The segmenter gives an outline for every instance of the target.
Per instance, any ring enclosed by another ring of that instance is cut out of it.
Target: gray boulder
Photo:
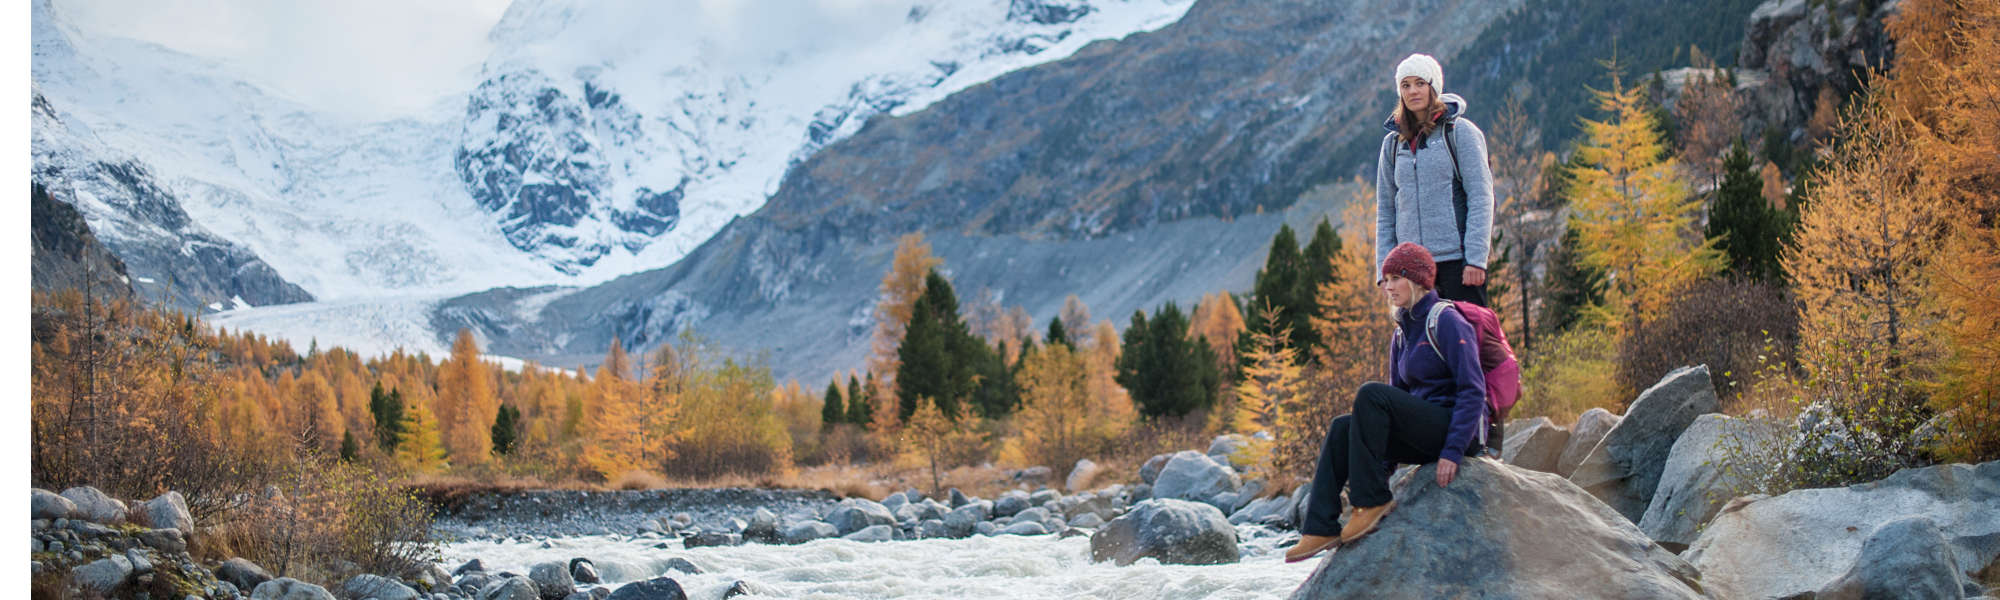
[[[1141,465],[1139,474],[1143,483],[1147,485],[1154,484],[1160,471],[1165,465],[1174,455],[1174,453],[1166,453],[1153,456]]]
[[[1077,461],[1070,471],[1065,481],[1064,489],[1074,493],[1085,491],[1101,470],[1101,467],[1089,459],[1085,458]]]
[[[1021,511],[1013,516],[1014,522],[1031,521],[1039,522],[1045,520],[1049,517],[1049,511],[1041,507],[1037,506]]]
[[[1570,476],[1579,465],[1622,418],[1601,408],[1592,408],[1583,413],[1571,429],[1571,434],[1559,457],[1555,473],[1564,477]]]
[[[684,547],[689,548],[723,546],[736,546],[745,543],[742,535],[738,533],[709,532],[684,533],[682,539]]]
[[[763,508],[758,508],[751,516],[743,532],[744,538],[760,542],[767,543],[776,541],[778,534],[778,517],[770,510]]]
[[[991,536],[996,534],[999,528],[993,521],[982,521],[975,524],[974,531],[977,535],[986,536]]]
[[[928,519],[919,522],[916,528],[916,537],[925,539],[954,537],[951,530],[947,527],[944,521],[936,519]]]
[[[1091,536],[1091,557],[1094,562],[1112,561],[1119,566],[1125,566],[1143,558],[1153,558],[1165,564],[1219,564],[1236,562],[1240,557],[1236,532],[1219,510],[1210,505],[1174,499],[1154,499],[1137,504],[1130,511],[1107,523]]]
[[[421,597],[415,590],[393,579],[371,574],[363,574],[352,577],[345,581],[341,587],[347,597],[360,599],[373,598],[380,600],[416,600]]]
[[[76,505],[76,517],[99,523],[117,523],[125,520],[128,510],[125,503],[109,496],[94,487],[83,486],[64,490],[61,495]]]
[[[888,495],[881,502],[882,505],[893,513],[898,509],[910,503],[903,492],[897,492]]]
[[[593,584],[602,582],[602,578],[595,567],[594,562],[580,557],[571,559],[569,566],[569,571],[574,582],[582,584]]]
[[[605,600],[686,600],[687,596],[682,588],[675,580],[665,577],[657,577],[652,579],[625,585],[612,592]]]
[[[780,541],[786,544],[799,544],[818,539],[833,537],[838,534],[837,528],[827,523],[819,521],[806,521],[783,528],[780,534]]]
[[[1019,490],[1010,490],[1002,495],[993,502],[992,511],[992,518],[1010,517],[1026,509],[1031,505],[1026,492]]]
[[[895,540],[896,527],[889,525],[872,525],[860,530],[841,536],[845,540],[860,542],[886,542]]]
[[[65,519],[77,517],[78,510],[76,504],[63,496],[47,490],[33,488],[31,504],[32,512],[32,519]]]
[[[842,501],[828,516],[826,522],[834,526],[839,535],[847,535],[868,527],[878,525],[893,525],[897,523],[897,519],[891,511],[883,505],[863,498],[850,498]]]
[[[954,509],[962,506],[971,501],[962,491],[955,487],[949,490],[949,506]]]
[[[1636,524],[1642,519],[1656,492],[1669,455],[1679,437],[1698,416],[1719,411],[1719,403],[1706,366],[1678,368],[1640,395],[1631,405],[1623,418],[1572,473],[1570,479]]]
[[[1094,529],[1105,525],[1105,520],[1095,513],[1085,513],[1071,519],[1067,522],[1068,526],[1075,528],[1087,528]]]
[[[1239,456],[1239,452],[1250,444],[1250,438],[1240,434],[1224,434],[1216,437],[1212,440],[1205,454],[1216,462],[1236,468],[1248,467],[1247,457]]]
[[[539,591],[531,579],[518,575],[509,575],[502,577],[491,579],[480,588],[479,600],[539,600]]]
[[[217,579],[231,583],[239,590],[253,590],[260,585],[271,580],[272,576],[258,565],[240,557],[227,559],[213,571]]]
[[[1014,473],[1013,477],[1015,481],[1032,485],[1047,484],[1053,480],[1054,472],[1050,467],[1037,465],[1023,469]]]
[[[127,557],[122,555],[113,555],[72,569],[72,575],[77,583],[87,590],[105,594],[125,584],[135,574],[135,567]]]
[[[672,557],[658,564],[660,567],[659,572],[665,572],[676,571],[690,575],[698,575],[704,573],[701,569],[683,557]]]
[[[1751,487],[1751,468],[1747,465],[1731,468],[1732,457],[1752,456],[1754,451],[1782,441],[1783,426],[1773,422],[1739,419],[1720,414],[1705,414],[1697,418],[1673,445],[1653,499],[1638,524],[1653,540],[1672,551],[1682,551],[1695,540],[1701,527],[1709,522],[1728,500],[1749,493]]]
[[[992,502],[983,500],[971,502],[957,508],[946,514],[943,523],[950,537],[961,538],[971,535],[974,531],[977,523],[984,522],[991,518]]]
[[[185,535],[191,535],[194,530],[193,520],[183,496],[177,491],[169,491],[141,505],[145,516],[143,524],[153,528],[180,530]]]
[[[1570,430],[1554,424],[1544,416],[1510,423],[1506,427],[1506,437],[1502,455],[1503,462],[1517,467],[1551,473],[1557,472],[1561,455],[1570,437]]]
[[[1957,562],[1969,576],[1993,567],[2000,556],[2000,460],[1976,465],[1952,464],[1900,471],[1883,480],[1841,488],[1797,490],[1773,497],[1749,496],[1728,503],[1683,555],[1704,573],[1704,583],[1716,597],[1735,598],[1791,597],[1816,592],[1854,570],[1862,556],[1864,543],[1887,523],[1921,515],[1933,521],[1946,539]]]
[[[1050,532],[1048,527],[1043,522],[1032,520],[1019,520],[999,530],[998,534],[1026,536],[1044,535]]]
[[[534,583],[543,600],[559,600],[575,591],[575,581],[567,564],[563,562],[544,562],[530,567],[529,579]]]
[[[1876,529],[1863,544],[1860,554],[1852,569],[1817,594],[1817,598],[1831,600],[1878,598],[1955,598],[1966,591],[1963,570],[1957,562],[1949,542],[1934,520],[1923,516],[1911,516],[1891,521]]]
[[[271,580],[258,585],[250,594],[251,600],[336,600],[335,596],[323,587],[287,577]],[[535,600],[531,597],[522,600]]]
[[[1154,485],[1152,497],[1156,499],[1180,499],[1207,502],[1222,494],[1235,492],[1243,484],[1235,471],[1205,455],[1192,451],[1184,451],[1173,455],[1162,469]]]
[[[1054,501],[1058,500],[1062,497],[1061,493],[1056,490],[1050,489],[1041,489],[1030,494],[1028,498],[1028,503],[1032,506],[1041,506]]]
[[[1392,482],[1396,505],[1371,535],[1326,556],[1290,598],[1301,600],[1335,598],[1565,598],[1701,599],[1700,574],[1679,558],[1651,543],[1637,527],[1572,483],[1555,475],[1511,467],[1485,458],[1468,458],[1451,484],[1440,488],[1435,482],[1435,464],[1405,471]]]

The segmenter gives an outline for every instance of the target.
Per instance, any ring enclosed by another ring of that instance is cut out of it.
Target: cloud
[[[67,21],[86,32],[148,41],[227,64],[249,79],[309,105],[362,118],[384,118],[408,114],[465,91],[475,84],[479,66],[491,48],[484,37],[506,8],[506,0],[343,0],[335,2],[304,0],[63,0],[57,8]]]

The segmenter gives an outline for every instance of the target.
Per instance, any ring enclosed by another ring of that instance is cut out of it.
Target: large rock
[[[77,583],[87,590],[103,594],[107,594],[114,589],[125,584],[135,572],[135,567],[127,557],[122,555],[113,555],[72,569],[72,575]]]
[[[1142,482],[1147,485],[1154,484],[1160,471],[1175,453],[1166,453],[1152,456],[1142,464],[1139,474]]]
[[[560,600],[575,591],[575,581],[566,562],[546,562],[531,566],[529,576],[543,600]]]
[[[985,500],[979,500],[968,503],[953,510],[944,517],[943,522],[948,533],[951,537],[962,538],[970,536],[978,523],[987,521],[991,516],[993,503]]]
[[[849,498],[841,502],[827,517],[826,521],[834,526],[838,535],[847,535],[874,525],[894,525],[898,522],[892,512],[882,504],[862,498]]]
[[[742,534],[746,539],[763,543],[771,543],[778,540],[778,518],[775,513],[765,508],[758,508],[751,516]]]
[[[994,500],[991,512],[992,518],[1011,517],[1031,506],[1026,492],[1021,490],[1010,490]]]
[[[1077,461],[1070,471],[1065,481],[1064,489],[1074,493],[1085,491],[1101,470],[1101,466],[1086,458]]]
[[[527,577],[518,575],[513,575],[490,580],[480,589],[479,600],[539,600],[539,592],[532,580]]]
[[[1863,543],[1860,555],[1852,570],[1817,594],[1818,599],[1833,600],[1884,598],[1957,598],[1965,591],[1963,573],[1944,534],[1933,519],[1922,516],[1912,516],[1892,521],[1880,527]]]
[[[31,508],[32,512],[32,519],[66,519],[76,517],[77,507],[75,503],[64,497],[51,491],[35,488],[32,492]]]
[[[1570,438],[1569,430],[1553,423],[1544,416],[1510,423],[1506,427],[1506,437],[1501,459],[1507,464],[1526,469],[1552,473],[1557,472],[1561,455]]]
[[[1773,422],[1731,418],[1721,414],[1705,414],[1697,418],[1673,445],[1653,499],[1638,524],[1655,541],[1675,552],[1682,551],[1695,540],[1701,528],[1730,500],[1750,492],[1752,474],[1749,466],[1731,463],[1741,457],[1757,455],[1756,450],[1781,441],[1783,426]]]
[[[1583,413],[1571,429],[1571,434],[1558,459],[1555,474],[1565,477],[1570,476],[1576,468],[1622,418],[1601,408],[1592,408]]]
[[[2000,460],[1975,466],[1958,464],[1906,470],[1879,481],[1842,488],[1798,490],[1774,497],[1751,496],[1728,503],[1683,555],[1704,573],[1704,583],[1719,598],[1789,597],[1820,590],[1855,568],[1866,540],[1885,524],[1912,516],[1929,517],[1944,534],[1958,563],[1969,575],[1990,567],[2000,555]]]
[[[374,598],[378,600],[416,600],[420,597],[415,590],[393,579],[371,574],[362,574],[350,578],[341,586],[347,597],[359,599]]]
[[[183,496],[178,491],[168,491],[153,499],[142,504],[145,517],[144,524],[157,529],[177,529],[185,536],[192,535],[194,528],[193,520]]]
[[[1205,454],[1217,462],[1237,468],[1248,467],[1249,456],[1241,456],[1239,452],[1250,445],[1250,437],[1240,434],[1224,434],[1213,438]]]
[[[1201,453],[1190,451],[1183,451],[1174,455],[1163,467],[1154,485],[1153,499],[1179,499],[1208,502],[1222,494],[1235,492],[1243,484],[1234,470]]]
[[[1719,403],[1706,366],[1678,368],[1640,395],[1631,405],[1622,419],[1572,473],[1570,479],[1636,524],[1642,519],[1657,489],[1669,455],[1679,437],[1698,416],[1719,411]]]
[[[1637,527],[1575,485],[1555,475],[1515,468],[1485,458],[1469,458],[1449,487],[1435,484],[1435,464],[1409,470],[1392,484],[1396,506],[1370,536],[1329,554],[1292,596],[1296,600],[1331,598],[1469,598],[1478,597],[1639,599],[1702,598],[1698,573],[1683,560],[1651,543]]]
[[[250,594],[251,600],[336,600],[336,597],[323,587],[287,577],[271,580],[258,585]]]
[[[1124,514],[1106,524],[1091,536],[1091,557],[1096,562],[1111,560],[1121,567],[1147,557],[1169,564],[1218,564],[1236,562],[1240,557],[1236,532],[1219,510],[1210,505],[1174,499],[1155,499],[1140,503]]]
[[[83,486],[71,488],[63,491],[61,495],[76,504],[76,517],[99,523],[116,523],[125,520],[128,513],[127,507],[123,502],[109,496],[94,487]]]
[[[613,592],[604,600],[686,600],[687,596],[682,588],[674,579],[664,577],[655,578],[624,585]]]
[[[895,540],[896,528],[892,525],[872,525],[860,530],[841,536],[845,540],[860,542],[886,542]]]
[[[262,568],[249,560],[239,557],[226,560],[213,571],[218,579],[231,583],[239,590],[253,590],[261,584],[271,580],[272,576]]]
[[[837,536],[838,532],[835,527],[827,523],[819,521],[805,521],[783,528],[780,534],[780,541],[786,544],[799,544],[818,539]]]
[[[999,530],[999,534],[1007,535],[1028,536],[1044,535],[1049,533],[1049,529],[1044,523],[1034,520],[1018,520]]]

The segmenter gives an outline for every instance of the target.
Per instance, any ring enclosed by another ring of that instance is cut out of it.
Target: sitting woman
[[[1429,315],[1440,299],[1434,289],[1437,268],[1428,249],[1406,241],[1393,248],[1382,265],[1380,285],[1393,306],[1397,330],[1391,353],[1391,385],[1371,382],[1358,389],[1351,414],[1334,419],[1323,442],[1314,475],[1301,540],[1286,552],[1287,563],[1304,560],[1323,550],[1354,541],[1372,531],[1394,505],[1388,479],[1395,465],[1437,462],[1436,479],[1440,486],[1450,484],[1464,458],[1479,451],[1476,433],[1486,412],[1485,382],[1478,358],[1476,332],[1456,310],[1442,310],[1432,331],[1426,332]],[[1343,487],[1356,508],[1344,528],[1338,525]]]

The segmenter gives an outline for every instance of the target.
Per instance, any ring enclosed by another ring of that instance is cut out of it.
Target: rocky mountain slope
[[[632,348],[650,348],[686,325],[737,350],[765,349],[780,374],[814,379],[861,363],[878,284],[898,235],[923,230],[966,296],[981,287],[1041,318],[1054,314],[1066,294],[1077,293],[1101,315],[1122,324],[1132,311],[1172,299],[1188,304],[1206,292],[1247,287],[1272,232],[1303,195],[1354,174],[1331,160],[1331,150],[1357,135],[1378,139],[1388,93],[1386,67],[1413,50],[1449,56],[1465,39],[1456,32],[1480,29],[1513,3],[1445,2],[1420,7],[1362,2],[1266,2],[1214,0],[1197,3],[1179,22],[1155,32],[1088,46],[1063,61],[1006,75],[960,92],[918,113],[872,120],[853,136],[822,149],[791,170],[769,204],[731,224],[676,265],[581,290],[501,290],[445,302],[435,314],[440,331],[469,326],[489,341],[491,352],[563,363],[593,362],[614,335]],[[1310,224],[1332,204],[1330,199],[1292,214]]]

